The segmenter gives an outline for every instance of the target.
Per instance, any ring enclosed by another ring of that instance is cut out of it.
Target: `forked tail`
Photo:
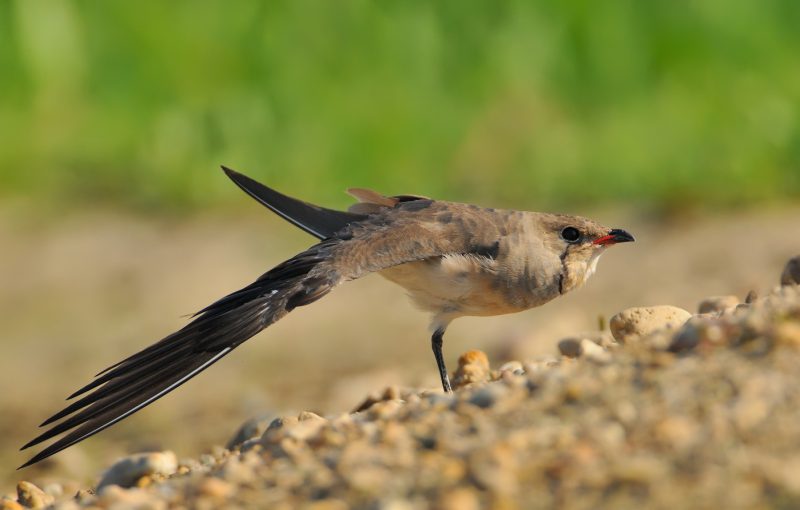
[[[296,307],[311,303],[328,293],[339,281],[337,274],[327,267],[330,250],[339,241],[328,239],[277,266],[250,285],[219,300],[197,313],[192,321],[183,328],[98,374],[94,380],[71,395],[68,399],[83,396],[41,424],[45,426],[57,423],[22,447],[23,450],[63,433],[68,433],[27,461],[21,468],[36,463],[113,425],[166,395],[228,354],[239,345],[282,317]]]

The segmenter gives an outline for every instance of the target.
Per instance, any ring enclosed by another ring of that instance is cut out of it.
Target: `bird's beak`
[[[613,229],[608,232],[608,234],[600,237],[594,240],[592,244],[599,245],[611,245],[619,243],[627,242],[631,242],[635,241],[634,237],[629,233],[624,230],[620,229]]]

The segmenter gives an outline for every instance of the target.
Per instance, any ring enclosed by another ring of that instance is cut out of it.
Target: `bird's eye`
[[[561,231],[561,235],[562,239],[563,239],[569,243],[575,243],[579,241],[581,237],[581,234],[579,230],[573,227],[566,227]]]

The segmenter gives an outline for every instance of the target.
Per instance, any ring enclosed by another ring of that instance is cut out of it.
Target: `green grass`
[[[592,204],[625,202],[656,208],[733,206],[800,199],[800,4],[794,0],[611,1],[494,1],[436,2],[420,1],[121,2],[19,0],[0,4],[0,194],[82,205],[98,201],[143,209],[184,208],[242,200],[216,168],[224,163],[294,194],[336,205],[347,202],[339,190],[352,185],[373,187],[389,193],[413,193],[534,208],[557,207],[574,210]]]

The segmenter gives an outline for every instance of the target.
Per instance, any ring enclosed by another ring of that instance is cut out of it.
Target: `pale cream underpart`
[[[504,295],[493,288],[492,283],[496,278],[490,260],[472,255],[453,254],[443,257],[403,264],[381,271],[381,275],[406,289],[413,303],[421,309],[434,313],[432,329],[445,326],[453,319],[462,316],[481,316],[496,315],[517,312],[521,309],[509,305]]]
[[[442,257],[398,265],[379,272],[380,275],[406,289],[413,303],[421,309],[434,314],[431,326],[431,330],[447,326],[453,319],[463,316],[492,316],[519,312],[541,304],[553,298],[533,299],[522,305],[509,302],[507,291],[503,292],[497,282],[499,277],[496,261],[472,255],[455,254]],[[584,283],[596,270],[598,260],[604,249],[598,249],[586,263],[571,264],[570,270],[571,282],[569,289],[576,288]]]

